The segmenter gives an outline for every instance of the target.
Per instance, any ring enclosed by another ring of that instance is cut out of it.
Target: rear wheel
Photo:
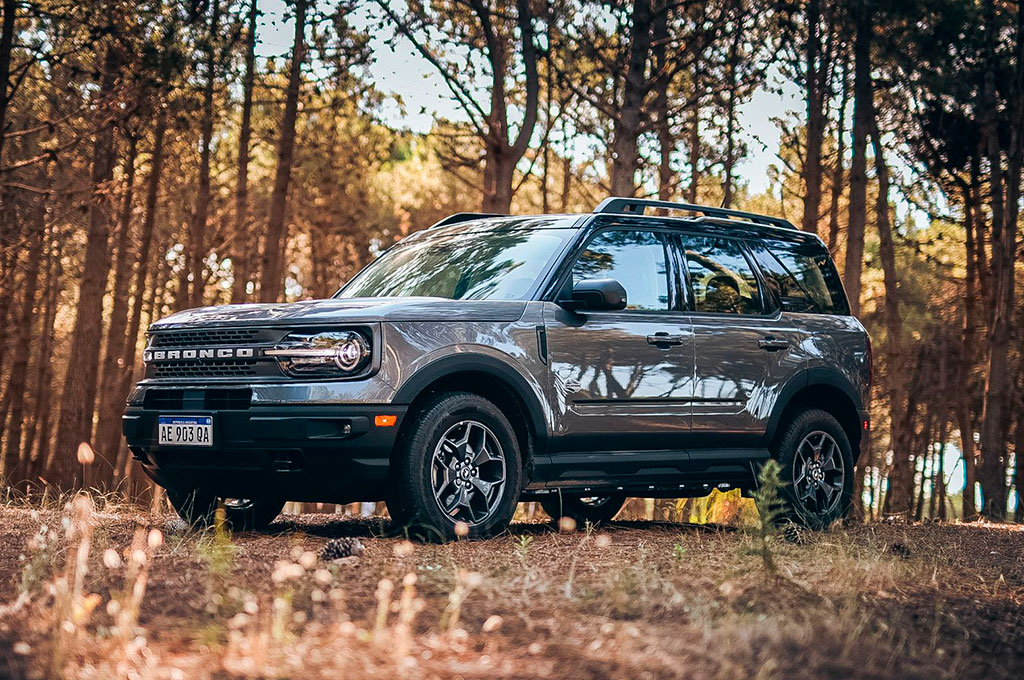
[[[388,505],[392,518],[396,524],[409,527],[412,534],[434,540],[450,540],[458,536],[457,527],[464,526],[469,537],[488,537],[504,531],[514,514],[522,483],[522,464],[518,441],[509,421],[493,403],[475,394],[463,392],[440,394],[418,410],[409,424],[400,457],[394,464],[395,473]]]
[[[563,517],[571,517],[579,526],[588,522],[595,524],[611,521],[624,505],[627,497],[623,494],[616,494],[601,496],[586,496],[562,493],[557,495],[552,495],[541,500],[541,504],[546,513],[556,521]]]
[[[167,489],[168,498],[180,517],[191,525],[202,527],[212,526],[216,520],[216,512],[218,501],[222,501],[225,509],[225,520],[232,529],[238,531],[253,531],[265,528],[277,517],[284,505],[284,501],[264,499],[243,499],[221,498],[201,490],[190,490],[184,491]]]
[[[788,422],[775,452],[781,468],[781,478],[785,484],[781,492],[786,505],[788,518],[813,529],[824,529],[847,514],[852,503],[854,471],[852,449],[847,435],[835,417],[823,410],[812,409],[801,412]]]

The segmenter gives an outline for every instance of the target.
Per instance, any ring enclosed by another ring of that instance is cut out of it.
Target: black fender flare
[[[833,368],[823,367],[812,367],[803,371],[791,379],[782,390],[776,402],[769,420],[766,432],[766,443],[770,444],[774,440],[783,415],[795,395],[805,388],[816,386],[826,386],[836,388],[848,398],[859,414],[864,408],[859,394],[850,380],[839,371]]]
[[[433,361],[424,366],[402,384],[391,403],[407,405],[411,404],[431,384],[450,375],[463,372],[474,372],[486,374],[499,379],[512,388],[519,402],[523,405],[524,414],[528,420],[536,444],[540,449],[549,436],[545,416],[545,410],[540,398],[527,380],[517,370],[498,358],[484,354],[464,353],[456,353]]]

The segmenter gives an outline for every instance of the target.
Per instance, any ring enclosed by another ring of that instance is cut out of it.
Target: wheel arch
[[[458,354],[436,360],[422,368],[403,384],[394,397],[393,403],[409,404],[409,414],[434,395],[445,392],[464,391],[480,395],[493,403],[506,413],[515,430],[523,455],[524,473],[528,480],[532,474],[535,451],[544,446],[547,436],[543,407],[535,391],[527,380],[518,371],[499,359],[485,355]],[[406,424],[412,419],[406,418],[399,430],[399,440],[404,436]]]
[[[783,430],[783,426],[793,414],[807,408],[816,408],[828,412],[838,420],[850,442],[856,463],[860,456],[863,434],[861,412],[863,408],[859,395],[850,381],[838,371],[822,368],[808,370],[787,384],[779,398],[769,423],[767,438],[773,451]]]

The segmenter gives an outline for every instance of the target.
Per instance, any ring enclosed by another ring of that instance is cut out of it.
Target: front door
[[[690,399],[693,389],[693,338],[689,318],[682,310],[680,287],[670,248],[671,234],[659,231],[619,226],[596,232],[578,256],[572,271],[573,282],[596,278],[613,278],[624,286],[628,301],[624,310],[574,313],[549,302],[545,318],[552,381],[551,390],[556,409],[554,451],[597,452],[681,449],[690,425]]]
[[[687,276],[692,290],[693,310],[692,320],[695,346],[695,375],[692,424],[695,446],[707,445],[744,447],[760,444],[780,387],[804,365],[800,343],[803,334],[786,315],[772,309],[770,298],[764,293],[741,241],[723,237],[681,234],[680,240]]]

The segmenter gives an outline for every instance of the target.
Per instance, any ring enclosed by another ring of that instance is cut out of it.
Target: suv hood
[[[526,305],[525,301],[481,300],[455,300],[427,297],[406,297],[402,298],[363,298],[312,300],[289,303],[239,304],[205,307],[180,311],[150,325],[152,330],[167,330],[184,327],[237,326],[272,326],[387,321],[424,321],[435,322],[458,321],[485,321],[514,322],[522,316]]]

